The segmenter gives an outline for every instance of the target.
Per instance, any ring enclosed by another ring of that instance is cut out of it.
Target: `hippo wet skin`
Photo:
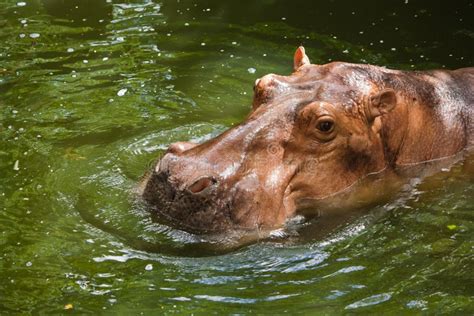
[[[294,72],[289,76],[267,75],[255,81],[252,111],[244,122],[201,144],[185,142],[174,143],[143,180],[140,191],[142,197],[157,216],[170,225],[186,231],[197,233],[257,232],[259,237],[266,237],[270,231],[281,228],[296,215],[331,215],[339,203],[346,210],[352,205],[370,204],[380,197],[372,192],[385,185],[379,180],[366,180],[378,174],[397,175],[397,170],[405,166],[419,166],[456,155],[473,147],[474,68],[465,68],[452,71],[445,70],[423,71],[398,71],[370,65],[335,62],[323,65],[311,64],[303,47],[299,47],[294,56]],[[376,181],[370,194],[363,195],[370,181]],[[338,196],[345,197],[331,203]],[[347,192],[351,192],[351,198],[347,198]]]

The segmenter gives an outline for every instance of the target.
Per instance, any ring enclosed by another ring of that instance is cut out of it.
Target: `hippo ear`
[[[380,92],[376,93],[377,94],[371,96],[369,101],[368,108],[367,118],[370,123],[377,117],[385,114],[390,112],[396,106],[397,102],[397,97],[396,92],[392,89],[385,89]]]
[[[296,51],[294,55],[294,62],[293,67],[295,72],[299,67],[300,67],[304,65],[310,64],[310,60],[309,59],[305,53],[305,50],[303,46],[299,46]]]

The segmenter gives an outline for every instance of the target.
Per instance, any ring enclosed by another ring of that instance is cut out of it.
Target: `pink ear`
[[[396,107],[397,103],[397,96],[396,92],[392,89],[385,89],[380,92],[376,93],[377,94],[371,96],[369,101],[368,108],[367,118],[370,123],[377,117],[388,113]]]
[[[296,51],[294,55],[294,63],[293,67],[295,71],[300,67],[304,65],[310,64],[310,60],[309,59],[305,53],[305,50],[303,46],[299,46]]]

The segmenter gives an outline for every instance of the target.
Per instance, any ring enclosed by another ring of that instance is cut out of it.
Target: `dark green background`
[[[473,1],[143,1],[41,0],[34,1],[0,0],[0,314],[65,312],[125,314],[252,314],[279,313],[302,314],[385,313],[392,314],[449,313],[470,314],[474,313],[473,212],[474,187],[461,162],[453,168],[421,182],[412,178],[411,187],[395,196],[390,203],[376,207],[322,240],[310,236],[281,243],[263,242],[228,253],[206,256],[197,251],[200,238],[152,223],[147,213],[136,204],[130,191],[153,160],[174,140],[206,140],[243,119],[250,109],[253,81],[266,73],[290,74],[294,49],[303,43],[314,64],[337,60],[369,63],[403,69],[453,68],[473,65]],[[72,304],[72,311],[64,311],[65,304]],[[317,236],[318,225],[311,226]]]

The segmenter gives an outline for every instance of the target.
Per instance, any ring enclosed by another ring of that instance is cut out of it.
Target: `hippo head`
[[[172,144],[144,181],[142,196],[161,218],[171,225],[187,231],[204,233],[238,230],[263,232],[282,227],[287,220],[298,214],[305,215],[318,208],[319,202],[346,190],[359,180],[370,174],[384,169],[388,162],[386,143],[383,137],[383,118],[397,103],[397,95],[393,90],[381,88],[365,75],[370,72],[361,65],[334,63],[319,65],[310,64],[303,47],[298,47],[294,57],[294,72],[289,76],[269,74],[255,81],[253,109],[244,122],[201,144],[182,142]]]

